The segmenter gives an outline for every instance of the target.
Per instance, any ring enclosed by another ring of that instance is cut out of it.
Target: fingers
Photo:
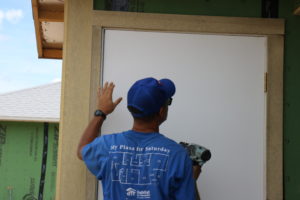
[[[107,93],[109,95],[111,95],[113,91],[113,89],[115,86],[113,82],[105,82],[103,87],[99,87],[98,92],[100,95],[104,95],[102,94]]]
[[[115,86],[113,82],[111,82],[108,87],[108,91],[107,91],[109,96],[112,96],[113,91]]]
[[[122,97],[119,98],[113,103],[115,107],[122,101]]]
[[[97,92],[98,96],[102,95],[102,89],[103,88],[99,87]]]
[[[102,96],[102,98],[104,98],[112,103],[112,104],[115,108],[122,100],[122,98],[121,97],[117,99],[117,100],[113,102],[112,99],[113,92],[115,87],[115,84],[112,82],[105,82],[103,86],[104,87],[99,87],[98,90],[98,97]]]
[[[101,92],[102,95],[106,93],[108,85],[108,82],[105,82],[103,87],[102,90],[102,94]]]
[[[98,92],[98,96],[103,94],[106,88],[108,83],[106,81],[103,86],[99,86],[98,89],[97,94]]]
[[[109,83],[107,82],[105,82],[104,86],[104,90],[106,90],[108,86]]]
[[[105,82],[103,86],[104,87],[99,86],[98,89],[97,93],[99,97],[100,96],[103,95],[106,91],[108,86],[108,82]]]

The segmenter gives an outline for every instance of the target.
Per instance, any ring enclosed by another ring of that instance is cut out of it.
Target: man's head
[[[175,86],[173,82],[169,79],[165,79],[157,80],[153,78],[147,78],[136,81],[128,91],[127,101],[127,105],[129,110],[134,118],[146,121],[151,121],[157,118],[162,122],[167,119],[168,107],[171,103],[172,97],[175,93]]]

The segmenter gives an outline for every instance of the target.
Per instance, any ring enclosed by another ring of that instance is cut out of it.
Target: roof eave
[[[55,123],[59,123],[59,118],[41,118],[27,117],[9,116],[0,116],[0,121],[4,121],[21,122],[44,122]]]
[[[41,24],[43,22],[64,22],[64,13],[63,9],[58,9],[55,7],[48,5],[50,6],[40,6],[38,0],[32,0],[32,8],[34,24],[35,29],[36,39],[38,54],[38,58],[58,59],[62,59],[62,49],[63,48],[59,49],[48,48],[43,45],[43,39],[44,41],[43,34]]]

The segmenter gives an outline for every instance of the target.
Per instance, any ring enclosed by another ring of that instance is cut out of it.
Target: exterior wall
[[[300,118],[298,113],[300,113],[300,96],[299,92],[300,84],[299,74],[300,72],[299,62],[300,42],[300,16],[293,15],[293,11],[295,7],[295,3],[299,5],[299,0],[279,0],[279,17],[286,19],[285,51],[284,82],[284,153],[284,179],[285,199],[290,200],[298,200],[300,197],[300,173],[297,172],[300,167],[299,150],[300,152],[300,135],[298,134],[300,131]],[[227,1],[217,0],[202,0],[198,1],[194,0],[183,1],[179,0],[167,0],[163,1],[155,0],[151,1],[141,0],[130,0],[128,10],[135,12],[163,13],[178,14],[208,15],[213,16],[257,17],[261,17],[261,10],[262,0],[256,0],[252,1],[248,0],[231,0]],[[109,9],[111,6],[108,0],[94,0],[94,9],[98,10]]]
[[[300,0],[295,0],[295,6],[294,4],[295,8],[299,8],[297,7],[300,6]]]
[[[24,122],[0,122],[0,192],[0,199],[38,199],[39,193],[43,191],[43,200],[53,200],[55,195],[55,185],[57,162],[58,132],[58,124],[56,123],[49,124],[48,131],[48,140],[47,157],[45,165],[46,166],[45,177],[45,182],[44,186],[41,186],[41,180],[44,144],[44,123]]]
[[[300,49],[300,16],[293,15],[294,3],[292,0],[279,0],[279,17],[286,19],[285,51],[284,76],[284,147],[284,175],[285,199],[288,200],[296,200],[300,199],[300,175],[299,171],[300,167],[300,122],[300,77],[300,59],[299,55]],[[300,1],[298,0],[298,6],[299,4]]]
[[[186,1],[178,0],[163,0],[165,1],[157,0],[153,0],[149,1],[145,0],[127,0],[129,3],[129,11],[138,12],[154,13],[177,14],[205,15],[214,16],[223,16],[246,17],[260,17],[261,9],[261,0],[232,0],[228,1],[218,0],[184,0]],[[94,9],[99,10],[110,9],[112,0],[94,0]],[[126,2],[126,0],[120,1],[117,0],[113,2]]]

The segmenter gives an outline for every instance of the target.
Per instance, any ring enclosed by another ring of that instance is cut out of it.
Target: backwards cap
[[[128,92],[127,99],[127,106],[133,109],[138,112],[133,112],[132,109],[129,109],[134,117],[144,117],[149,116],[159,111],[161,107],[165,104],[168,99],[172,97],[175,93],[175,84],[169,79],[165,79],[157,80],[153,78],[146,78],[137,81],[132,85]]]

